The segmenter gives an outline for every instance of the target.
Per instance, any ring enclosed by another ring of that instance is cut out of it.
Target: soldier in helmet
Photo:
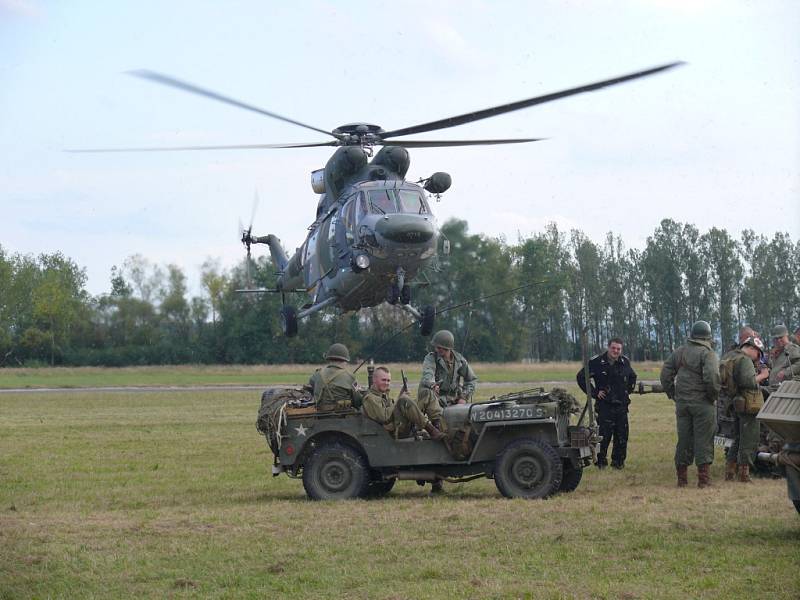
[[[443,408],[449,405],[471,401],[476,385],[477,378],[465,358],[454,349],[454,336],[450,331],[441,330],[434,335],[430,344],[434,350],[426,355],[423,364],[422,375],[418,391],[418,405],[436,425],[436,420],[441,418]]]
[[[431,424],[428,418],[418,407],[408,395],[404,388],[395,401],[389,395],[391,376],[390,371],[385,366],[380,366],[374,369],[372,385],[363,397],[363,411],[365,415],[383,425],[385,429],[397,438],[408,437],[411,433],[411,425],[415,426],[418,431],[427,431],[431,438],[438,441],[445,436],[435,427]]]
[[[454,349],[454,336],[450,331],[442,330],[434,334],[430,344],[434,350],[426,355],[423,363],[422,374],[418,389],[417,400],[418,407],[430,420],[437,429],[442,430],[442,412],[444,407],[453,404],[470,402],[476,387],[477,378],[465,358]],[[441,480],[433,482],[432,493],[439,493],[443,490]]]
[[[345,365],[350,362],[350,356],[347,347],[340,343],[333,343],[323,357],[328,362],[326,366],[316,370],[310,379],[309,384],[313,391],[313,396],[317,410],[324,411],[340,410],[351,407],[358,408],[362,405],[362,395],[358,388],[355,377],[345,369]]]
[[[769,392],[774,392],[784,380],[800,380],[800,346],[790,341],[788,329],[785,325],[778,325],[772,330],[773,349],[770,355],[770,365],[771,370],[768,382]]]
[[[678,438],[675,456],[678,487],[685,487],[688,483],[688,465],[694,461],[698,470],[698,487],[702,488],[711,484],[710,467],[714,458],[715,405],[720,389],[719,360],[712,347],[710,325],[705,321],[699,321],[693,324],[690,337],[687,344],[676,349],[663,364],[660,375],[660,381],[668,397],[676,403],[676,421]]]
[[[760,435],[759,424],[756,418],[757,411],[763,403],[763,397],[758,385],[770,375],[768,369],[761,370],[757,375],[755,366],[763,355],[764,347],[760,339],[754,336],[749,336],[740,344],[738,349],[725,355],[721,369],[722,379],[721,383],[733,400],[734,414],[734,441],[728,452],[725,475],[726,481],[733,481],[737,475],[740,482],[750,482],[749,472],[753,465],[753,459],[758,446]]]

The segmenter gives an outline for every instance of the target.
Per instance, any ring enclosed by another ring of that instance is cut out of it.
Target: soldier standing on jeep
[[[362,395],[358,388],[355,377],[345,369],[344,365],[350,362],[350,356],[347,347],[340,343],[333,343],[323,357],[329,363],[323,368],[317,369],[309,380],[309,385],[313,391],[313,396],[316,408],[320,411],[329,411],[345,409],[350,407],[359,408],[362,403]]]
[[[417,405],[437,429],[443,430],[442,411],[448,405],[471,402],[476,386],[477,377],[464,357],[454,350],[454,336],[449,330],[441,330],[434,335],[431,341],[433,351],[428,353],[424,359],[421,378],[418,389]],[[433,483],[431,493],[439,493],[443,491],[442,482],[438,480]]]

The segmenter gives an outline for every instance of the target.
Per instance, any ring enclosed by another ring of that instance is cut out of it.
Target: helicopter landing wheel
[[[283,305],[280,314],[281,325],[283,332],[286,337],[293,337],[297,335],[298,331],[298,324],[296,310],[293,306]]]
[[[411,289],[409,285],[404,285],[400,291],[399,298],[401,304],[406,305],[410,304],[411,298]]]
[[[429,336],[432,332],[434,327],[436,311],[435,307],[428,305],[422,307],[420,321],[420,334],[423,336]]]
[[[389,304],[394,305],[398,302],[401,293],[399,287],[396,283],[392,283],[388,288],[386,298],[386,300]]]

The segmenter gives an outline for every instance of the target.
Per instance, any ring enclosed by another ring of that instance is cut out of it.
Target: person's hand
[[[603,400],[606,396],[607,395],[606,390],[600,390],[597,395],[598,399]]]
[[[782,382],[785,378],[785,370],[784,372],[783,370],[779,372],[776,377],[777,380]]]
[[[466,404],[466,400],[463,398],[459,398],[456,400],[456,404]]]
[[[765,367],[765,368],[761,369],[761,370],[756,377],[756,382],[760,382],[768,378],[770,373],[769,369]]]

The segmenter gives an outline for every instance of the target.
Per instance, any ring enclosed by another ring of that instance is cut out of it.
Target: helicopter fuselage
[[[412,279],[436,254],[437,244],[436,222],[423,187],[401,180],[355,182],[345,188],[338,199],[328,207],[309,228],[311,232],[283,269],[278,279],[278,290],[305,288],[311,296],[311,304],[316,305],[334,297],[340,310],[348,311],[377,305],[387,299],[387,291],[393,284],[401,287]],[[277,249],[270,246],[274,258]]]

